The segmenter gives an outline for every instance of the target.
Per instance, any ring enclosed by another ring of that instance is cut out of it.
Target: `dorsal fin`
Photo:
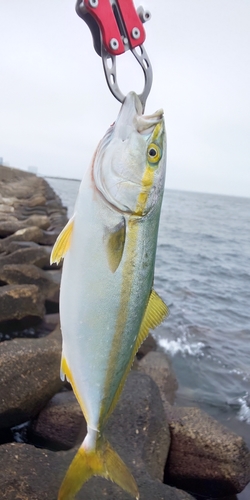
[[[56,263],[58,264],[59,263],[61,259],[63,259],[66,253],[70,247],[72,231],[73,231],[74,223],[74,215],[68,222],[57,238],[52,250],[50,260],[50,264]]]

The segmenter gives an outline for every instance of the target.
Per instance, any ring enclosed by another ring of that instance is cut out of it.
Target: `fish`
[[[82,180],[73,215],[57,239],[51,253],[51,263],[58,263],[64,258],[60,291],[60,316],[62,339],[61,377],[67,379],[71,384],[87,423],[87,434],[66,474],[59,491],[58,500],[72,500],[84,483],[94,475],[99,475],[114,482],[135,498],[139,498],[138,487],[130,471],[105,437],[104,427],[116,405],[138,349],[150,331],[159,325],[168,314],[168,308],[153,288],[155,258],[159,223],[164,187],[166,164],[166,136],[163,113],[161,109],[150,115],[143,115],[142,103],[136,93],[130,92],[125,98],[115,123],[110,126],[97,148],[90,166]]]

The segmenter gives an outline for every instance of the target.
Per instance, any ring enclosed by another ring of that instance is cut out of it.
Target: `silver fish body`
[[[111,479],[138,498],[137,488],[124,464],[102,437],[105,423],[114,408],[139,345],[147,335],[150,327],[158,325],[167,313],[167,308],[158,296],[152,291],[157,238],[165,175],[165,131],[162,110],[148,117],[143,116],[140,102],[136,94],[130,93],[126,98],[116,122],[108,131],[98,146],[92,163],[81,184],[74,215],[61,239],[64,243],[60,248],[60,237],[51,256],[53,261],[64,255],[65,241],[67,248],[64,258],[60,297],[60,315],[63,340],[62,371],[70,381],[88,424],[88,434],[79,452],[81,456],[85,453],[82,468],[86,468],[88,452],[91,462],[91,475],[98,474]],[[82,474],[83,480],[77,482],[79,460],[74,460],[67,474],[59,494],[60,500],[70,499],[88,477],[86,470]],[[107,457],[111,454],[125,466],[118,480]]]

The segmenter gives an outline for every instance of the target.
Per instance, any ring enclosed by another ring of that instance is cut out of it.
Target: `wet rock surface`
[[[149,334],[148,336],[140,347],[138,351],[136,356],[138,360],[142,359],[146,354],[152,351],[155,351],[157,346],[157,345],[156,341],[152,335],[153,334]]]
[[[72,391],[66,390],[55,395],[43,409],[38,416],[33,422],[30,429],[29,434],[31,440],[39,445],[39,446],[57,450],[66,450],[72,448],[83,441],[87,431],[86,423],[79,405]]]
[[[164,407],[166,406],[165,403],[169,403],[173,404],[175,399],[175,394],[178,388],[178,383],[174,373],[172,369],[171,364],[167,357],[161,352],[148,352],[138,364],[138,370],[148,375],[154,380],[158,387],[160,391],[161,397]]]
[[[61,337],[58,329],[47,337],[39,339],[19,339],[8,342],[2,342],[0,345],[0,378],[1,382],[0,395],[0,428],[9,428],[25,422],[36,416],[51,398],[56,393],[61,389],[62,383],[59,376],[60,371],[61,349]]]
[[[165,472],[165,481],[176,486],[181,487],[198,494],[206,493],[207,497],[216,498],[241,492],[250,481],[250,453],[242,438],[233,433],[198,408],[182,408],[168,406],[167,418],[171,434],[171,445]]]
[[[6,326],[6,322],[12,320],[21,320],[28,317],[31,323],[36,323],[43,318],[45,313],[44,298],[37,286],[24,284],[25,285],[9,285],[0,287],[0,319]],[[0,327],[1,329],[1,322]]]
[[[158,390],[153,381],[147,376],[133,372],[129,377],[119,403],[110,420],[106,432],[107,437],[129,467],[136,479],[140,492],[140,498],[146,500],[158,499],[167,500],[191,500],[191,496],[183,491],[165,485],[156,478],[162,477],[167,454],[168,442],[168,434],[164,412]],[[35,448],[24,444],[15,444],[1,445],[0,450],[0,490],[4,499],[15,500],[22,498],[36,500],[46,499],[55,500],[63,477],[78,448],[65,452],[54,452]],[[131,497],[109,481],[95,477],[83,486],[76,498],[80,499],[87,499],[92,500],[108,498],[112,500],[131,500]],[[164,446],[158,446],[163,441]]]
[[[51,275],[50,258],[51,249],[56,238],[67,221],[67,212],[60,199],[45,180],[29,173],[6,167],[0,165],[0,332],[8,332],[11,339],[13,330],[24,331],[35,325],[43,320],[45,313],[58,313],[60,274],[58,267],[54,266],[56,275]]]
[[[0,268],[6,265],[11,264],[32,264],[37,266],[41,268],[45,267],[49,267],[50,263],[50,255],[51,249],[47,247],[34,246],[24,247],[20,248],[20,246],[13,245],[14,242],[11,243],[10,252],[6,255],[0,257]]]

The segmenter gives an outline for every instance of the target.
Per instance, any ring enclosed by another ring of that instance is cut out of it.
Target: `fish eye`
[[[147,157],[148,161],[150,164],[154,164],[158,163],[161,158],[161,151],[159,147],[154,143],[150,143],[147,150]]]

